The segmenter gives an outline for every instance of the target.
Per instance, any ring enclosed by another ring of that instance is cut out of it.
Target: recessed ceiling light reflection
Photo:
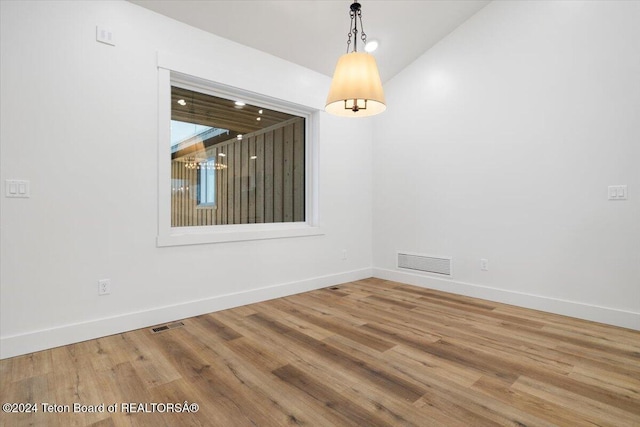
[[[365,46],[365,51],[370,53],[374,51],[378,48],[379,44],[380,43],[376,40],[371,40],[367,42]]]
[[[241,101],[235,101],[235,105],[238,106],[244,106],[247,104]]]
[[[185,106],[186,105],[186,101],[183,99],[181,99],[177,101],[178,104],[182,106]]]
[[[221,153],[218,154],[219,157],[225,157],[226,155],[226,154],[221,152]]]

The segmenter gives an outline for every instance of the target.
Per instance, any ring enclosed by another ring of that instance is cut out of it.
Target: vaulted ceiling
[[[331,76],[338,57],[345,52],[349,21],[349,7],[352,2],[347,0],[286,0],[282,1],[236,0],[227,1],[209,0],[128,0],[136,4],[192,26],[228,39],[260,50],[327,75]],[[369,39],[377,39],[381,45],[375,53],[383,83],[387,81],[486,5],[489,0],[406,1],[402,0],[361,0],[364,27]]]

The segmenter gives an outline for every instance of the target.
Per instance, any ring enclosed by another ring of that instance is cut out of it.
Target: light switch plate
[[[608,186],[608,200],[627,200],[627,185],[610,185],[612,186]]]
[[[30,182],[27,180],[19,180],[11,179],[5,181],[5,193],[6,197],[15,198],[30,198]]]

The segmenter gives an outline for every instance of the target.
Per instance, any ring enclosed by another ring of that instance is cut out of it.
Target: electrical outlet
[[[114,33],[111,29],[101,26],[96,26],[96,41],[110,45],[115,47],[115,40]]]
[[[340,258],[344,261],[348,260],[347,259],[347,251],[348,250],[344,249],[342,251],[342,258]]]
[[[489,270],[488,259],[480,259],[480,269],[483,271],[487,271]]]
[[[103,279],[98,281],[99,286],[98,289],[98,295],[100,296],[107,295],[111,293],[111,283],[110,279]]]

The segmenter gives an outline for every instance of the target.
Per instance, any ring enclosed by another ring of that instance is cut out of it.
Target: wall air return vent
[[[438,274],[444,276],[451,277],[452,273],[452,259],[449,257],[440,257],[398,252],[397,264],[398,268],[422,272]]]

